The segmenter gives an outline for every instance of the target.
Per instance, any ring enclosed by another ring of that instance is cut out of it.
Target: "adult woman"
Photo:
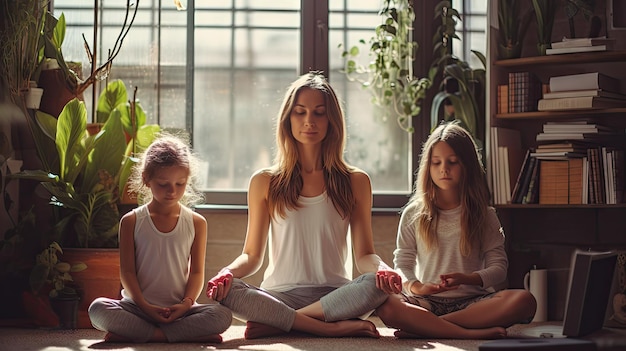
[[[236,317],[248,321],[245,338],[255,338],[295,330],[326,336],[380,336],[372,322],[355,318],[369,313],[386,300],[389,293],[398,293],[401,288],[399,277],[375,254],[372,235],[371,220],[372,193],[370,179],[366,173],[347,164],[343,158],[345,142],[345,123],[342,109],[332,88],[321,74],[313,72],[304,75],[291,84],[284,98],[277,125],[277,153],[274,166],[257,171],[251,178],[248,194],[249,217],[246,239],[242,254],[207,283],[207,295],[231,309]],[[268,236],[270,245],[270,260],[260,289],[246,284],[240,279],[255,273],[262,264]],[[356,266],[363,275],[352,281],[346,266],[348,262],[348,227],[351,234]]]

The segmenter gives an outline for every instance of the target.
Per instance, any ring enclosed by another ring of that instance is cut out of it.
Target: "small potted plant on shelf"
[[[537,28],[537,47],[539,55],[546,55],[546,49],[551,48],[552,38],[552,33],[557,9],[559,5],[559,2],[552,0],[532,0],[532,2],[536,18]]]
[[[497,50],[499,59],[511,59],[521,57],[521,51],[524,39],[529,25],[532,18],[532,12],[530,9],[522,14],[519,0],[499,0],[497,13],[499,26],[498,35],[498,45]]]
[[[75,286],[73,286],[71,273],[79,272],[84,270],[88,267],[82,262],[70,263],[61,261],[58,256],[64,253],[58,243],[53,242],[38,255],[30,274],[30,283],[31,291],[24,292],[24,301],[26,310],[41,324],[51,322],[50,327],[60,327],[66,329],[76,329],[77,309],[80,296]],[[52,311],[56,314],[57,319],[50,315]],[[40,295],[42,291],[47,292],[47,295]]]

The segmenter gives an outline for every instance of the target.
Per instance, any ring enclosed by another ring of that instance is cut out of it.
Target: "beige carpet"
[[[62,330],[27,329],[23,328],[0,328],[0,351],[51,351],[84,350],[154,351],[169,350],[179,351],[196,350],[266,350],[270,351],[319,350],[356,351],[383,350],[388,351],[427,350],[477,350],[485,340],[398,339],[393,336],[394,330],[381,325],[379,320],[373,318],[381,334],[381,339],[359,338],[322,338],[303,335],[291,335],[247,341],[243,339],[244,325],[233,325],[223,334],[224,342],[220,344],[181,343],[177,344],[114,344],[102,342],[103,332],[92,329]],[[516,325],[508,329],[509,336],[513,338],[528,337],[545,330],[545,328],[554,328],[554,323],[535,323],[528,325]],[[610,330],[593,338],[604,344],[598,348],[604,350],[626,350],[626,334],[620,334],[616,339]]]

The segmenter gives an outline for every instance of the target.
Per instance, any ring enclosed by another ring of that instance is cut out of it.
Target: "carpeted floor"
[[[0,351],[54,351],[77,350],[161,351],[168,350],[178,351],[199,350],[249,350],[292,351],[296,350],[319,351],[323,350],[352,351],[380,350],[391,351],[424,350],[479,350],[479,346],[486,341],[482,340],[407,339],[398,339],[393,336],[394,329],[384,327],[376,317],[371,319],[379,328],[381,339],[361,338],[323,338],[304,335],[291,335],[253,340],[243,340],[244,325],[232,325],[223,335],[224,342],[219,344],[184,343],[174,344],[115,344],[102,342],[103,333],[94,329],[56,330],[16,328],[0,328]],[[626,350],[626,335],[623,330],[602,331],[591,339],[597,343],[600,350]],[[527,325],[516,325],[508,329],[509,338],[526,338],[537,336],[542,332],[550,331],[556,329],[556,323],[534,323]],[[619,333],[617,337],[612,333]]]

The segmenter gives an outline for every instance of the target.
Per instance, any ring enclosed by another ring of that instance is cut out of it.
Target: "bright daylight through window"
[[[315,55],[315,46],[321,43],[302,42],[301,19],[310,15],[308,7],[301,8],[302,0],[263,1],[238,0],[183,1],[190,9],[178,12],[173,1],[140,0],[136,19],[119,55],[114,61],[110,79],[122,79],[128,87],[138,87],[137,95],[151,123],[158,123],[164,128],[185,130],[191,133],[194,149],[203,161],[201,179],[209,203],[244,203],[248,179],[256,169],[270,165],[273,157],[275,119],[284,93],[288,85],[300,72],[301,55]],[[372,30],[382,19],[377,15],[381,0],[328,0],[328,25],[319,25],[318,30],[328,30],[328,55],[329,79],[344,104],[348,126],[348,148],[345,156],[348,162],[367,171],[372,179],[374,194],[408,194],[411,189],[413,166],[411,162],[411,136],[399,128],[394,120],[385,120],[381,111],[371,105],[369,93],[354,82],[349,82],[341,71],[344,65],[339,44],[353,44],[372,36]],[[113,46],[124,16],[126,0],[54,0],[54,14],[65,13],[67,31],[63,47],[65,59],[82,62],[84,76],[89,72],[89,62],[82,48],[84,39],[94,48],[92,23],[97,12],[99,21],[96,51],[98,60],[102,60]],[[478,1],[477,11],[483,15],[480,30],[484,31],[485,1]],[[90,109],[93,90],[85,93],[86,104]],[[459,34],[469,34],[473,31],[461,28]],[[455,2],[460,12],[464,8]]]

